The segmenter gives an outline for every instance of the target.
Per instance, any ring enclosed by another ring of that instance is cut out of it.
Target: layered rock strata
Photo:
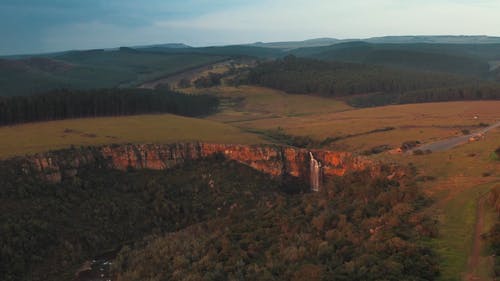
[[[113,145],[63,150],[32,155],[17,159],[22,162],[22,168],[25,173],[34,172],[38,174],[41,179],[56,183],[68,178],[76,176],[81,168],[88,167],[124,170],[131,169],[143,169],[164,170],[180,165],[187,161],[201,159],[218,154],[223,155],[226,159],[233,160],[275,177],[283,177],[288,176],[301,179],[311,184],[311,189],[316,191],[320,190],[325,177],[332,176],[342,176],[348,172],[369,170],[372,176],[379,174],[382,166],[372,160],[345,152],[339,152],[320,150],[310,150],[273,145],[241,145],[194,143],[176,143],[172,144],[141,144]]]

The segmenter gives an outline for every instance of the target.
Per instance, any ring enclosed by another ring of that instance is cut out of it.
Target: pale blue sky
[[[321,37],[350,38],[360,38],[389,35],[500,35],[500,0],[273,0],[181,0],[41,0],[0,0],[0,55],[82,49],[179,42],[195,46],[247,43],[262,41],[300,40]]]

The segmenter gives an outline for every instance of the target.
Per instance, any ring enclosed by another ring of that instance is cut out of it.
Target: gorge
[[[379,174],[384,165],[373,160],[346,152],[340,152],[321,150],[310,150],[274,145],[242,145],[195,143],[175,143],[173,144],[137,144],[109,145],[97,147],[84,147],[61,150],[10,159],[5,161],[14,161],[23,173],[35,175],[41,179],[55,183],[77,176],[80,170],[85,167],[115,169],[124,171],[128,169],[143,169],[162,170],[172,168],[189,161],[205,158],[216,155],[241,163],[276,178],[292,177],[310,183],[311,190],[320,191],[325,177],[334,176],[342,176],[347,172],[363,171],[368,170],[373,177]],[[392,166],[393,176],[403,176],[404,172],[398,171],[398,167]]]

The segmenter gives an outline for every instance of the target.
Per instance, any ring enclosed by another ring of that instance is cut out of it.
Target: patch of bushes
[[[417,150],[413,150],[413,155],[422,155],[431,154],[432,152],[432,151],[428,149],[427,150],[415,149]]]
[[[208,88],[217,86],[221,85],[221,80],[224,76],[222,74],[214,73],[210,72],[207,76],[203,76],[195,80],[193,83],[196,88]]]
[[[379,154],[386,151],[391,150],[392,148],[391,146],[384,144],[386,145],[381,145],[373,147],[370,149],[362,152],[361,154],[364,155],[370,155]]]
[[[419,141],[407,141],[403,142],[400,148],[402,149],[400,150],[406,151],[410,150],[418,146],[418,145],[422,143]]]
[[[283,128],[279,127],[274,130],[270,130],[263,132],[264,136],[277,143],[284,144],[301,148],[316,148],[328,146],[337,141],[359,136],[382,132],[390,131],[396,129],[393,127],[388,127],[380,128],[365,132],[355,134],[351,134],[340,136],[332,137],[328,137],[322,140],[316,140],[308,136],[297,136],[291,135],[286,133]],[[261,131],[256,133],[262,133]]]

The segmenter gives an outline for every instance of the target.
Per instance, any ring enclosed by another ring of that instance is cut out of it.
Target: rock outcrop
[[[38,154],[21,158],[24,173],[34,172],[38,174],[41,179],[55,183],[76,176],[81,168],[87,167],[126,170],[131,168],[161,170],[177,166],[187,161],[205,158],[216,154],[223,155],[227,159],[233,160],[275,177],[283,177],[288,176],[301,179],[311,183],[311,188],[316,191],[321,189],[324,177],[333,176],[341,176],[348,172],[369,170],[373,176],[380,173],[382,165],[367,158],[355,156],[350,153],[319,150],[309,150],[273,145],[238,145],[195,143],[177,143],[173,144],[143,144],[113,145],[63,150]]]

